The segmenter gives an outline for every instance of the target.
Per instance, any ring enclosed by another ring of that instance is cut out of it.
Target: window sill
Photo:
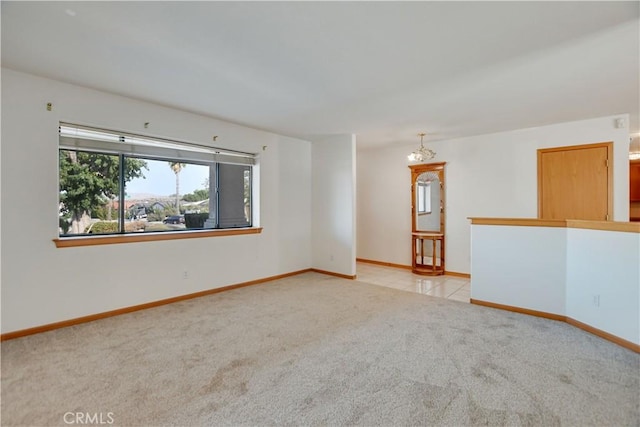
[[[200,238],[217,237],[251,234],[260,234],[263,227],[250,227],[252,228],[224,229],[181,232],[164,232],[158,233],[115,235],[73,237],[52,239],[57,248],[104,245],[156,241],[174,240]]]

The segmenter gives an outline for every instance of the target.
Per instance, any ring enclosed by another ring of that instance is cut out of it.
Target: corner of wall
[[[349,276],[355,275],[355,249],[356,245],[355,216],[355,182],[356,178],[355,145],[355,135],[345,134],[315,138],[312,142],[312,266],[316,269],[333,272]]]

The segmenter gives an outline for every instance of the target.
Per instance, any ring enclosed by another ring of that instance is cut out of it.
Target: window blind
[[[94,151],[116,154],[126,154],[131,156],[150,157],[161,159],[190,161],[195,162],[235,164],[242,165],[255,165],[257,156],[255,154],[197,144],[143,136],[88,127],[65,123],[60,123],[59,130],[59,148],[64,149]]]

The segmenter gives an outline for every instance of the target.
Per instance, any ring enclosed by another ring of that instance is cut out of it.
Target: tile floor
[[[393,288],[410,292],[414,292],[469,303],[470,299],[470,279],[444,275],[442,276],[426,276],[413,274],[410,270],[406,269],[391,267],[387,267],[369,263],[357,262],[356,270],[357,280],[369,283]]]

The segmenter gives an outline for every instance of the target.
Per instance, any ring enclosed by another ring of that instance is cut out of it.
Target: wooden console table
[[[413,258],[412,267],[412,271],[417,274],[428,275],[443,275],[445,271],[444,264],[444,233],[430,232],[412,232],[412,252]],[[432,243],[432,255],[426,257],[426,264],[425,259],[424,248],[425,240],[430,240]]]

